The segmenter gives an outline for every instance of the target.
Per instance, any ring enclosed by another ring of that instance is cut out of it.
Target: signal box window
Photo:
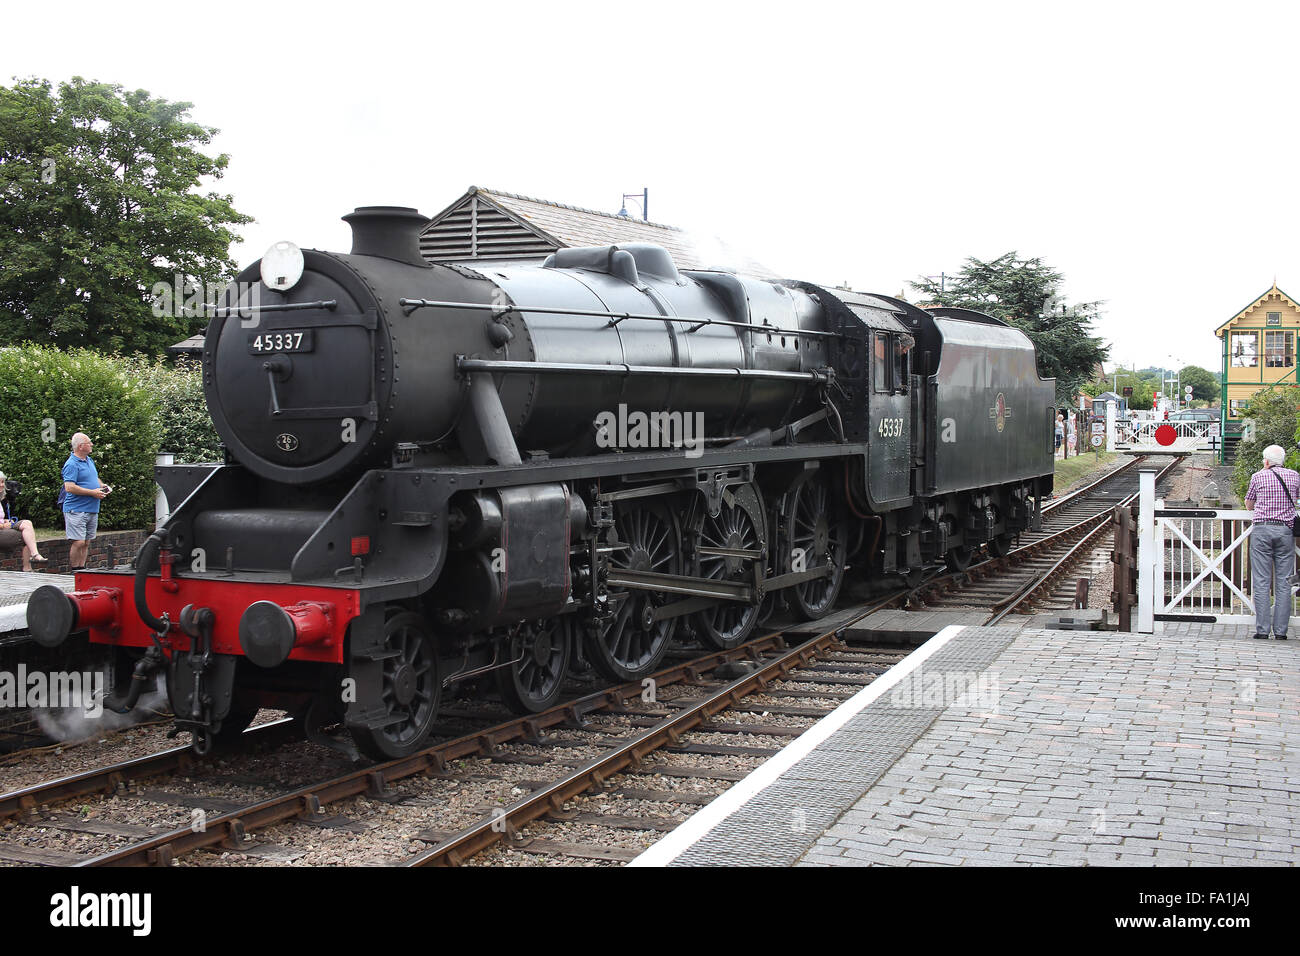
[[[1295,363],[1294,342],[1294,333],[1290,331],[1267,331],[1265,335],[1265,349],[1266,367],[1273,368],[1286,368],[1293,367]]]
[[[1230,348],[1230,365],[1235,368],[1242,367],[1258,367],[1258,333],[1254,332],[1244,333],[1238,332],[1232,334]]]
[[[890,389],[889,372],[889,349],[888,336],[883,333],[873,333],[874,349],[872,370],[873,378],[873,387],[876,392],[888,393]]]
[[[1229,405],[1229,416],[1235,418],[1242,417],[1246,412],[1249,401],[1248,399],[1231,399]]]

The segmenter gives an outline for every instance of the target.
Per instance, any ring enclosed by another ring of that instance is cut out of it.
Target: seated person
[[[34,527],[30,521],[14,518],[12,511],[12,500],[16,495],[10,493],[4,473],[0,472],[0,538],[0,550],[7,551],[22,546],[22,555],[23,571],[32,571],[32,564],[43,565],[48,563],[48,559],[40,554],[35,540]]]

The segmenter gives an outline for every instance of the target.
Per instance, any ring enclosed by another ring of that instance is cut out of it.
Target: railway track
[[[300,847],[329,841],[331,834],[359,844],[377,832],[382,862],[465,863],[495,842],[505,841],[510,854],[570,861],[622,863],[748,772],[905,655],[901,648],[847,648],[837,636],[845,626],[876,609],[879,603],[828,617],[827,631],[796,646],[781,632],[765,635],[734,650],[676,663],[643,682],[603,690],[530,717],[489,724],[470,712],[451,715],[469,729],[414,756],[279,790],[237,773],[182,785],[195,766],[184,747],[0,795],[0,859],[18,863],[94,865],[165,865],[182,858],[186,863],[315,862],[321,854]],[[580,828],[585,839],[524,836],[524,827],[542,815],[558,818],[546,826]],[[117,845],[92,855],[43,846],[73,833]],[[278,724],[248,731],[249,742],[287,732]],[[88,799],[95,805],[93,819],[67,809],[69,801]],[[161,803],[169,812],[171,826],[144,826],[139,821],[157,815]]]
[[[1012,613],[1028,613],[1040,606],[1072,606],[1073,594],[1062,594],[1063,585],[1083,562],[1089,559],[1105,537],[1114,508],[1132,503],[1138,492],[1138,466],[1144,459],[1139,458],[1045,508],[1041,530],[1021,535],[1021,544],[1003,557],[994,557],[956,573],[941,576],[914,589],[906,598],[908,606],[935,609],[988,609],[984,625],[994,625]],[[1157,476],[1157,488],[1177,471],[1184,459],[1180,456],[1169,461]]]

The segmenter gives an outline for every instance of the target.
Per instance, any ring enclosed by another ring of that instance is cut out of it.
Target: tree
[[[1191,386],[1193,399],[1198,401],[1217,402],[1220,397],[1220,382],[1218,377],[1204,368],[1195,366],[1189,366],[1181,370],[1179,377],[1182,387]]]
[[[1251,475],[1262,467],[1262,451],[1270,445],[1279,445],[1288,452],[1286,466],[1296,468],[1298,458],[1295,443],[1300,440],[1300,389],[1295,386],[1272,386],[1256,393],[1250,399],[1243,437],[1238,447],[1232,482],[1239,498],[1244,499]]]
[[[1089,333],[1100,302],[1067,304],[1057,295],[1063,274],[1045,265],[1040,258],[1023,259],[1013,250],[989,262],[968,258],[961,272],[941,289],[935,281],[924,277],[909,284],[928,303],[971,309],[992,315],[1025,332],[1036,348],[1039,374],[1057,379],[1057,399],[1069,400],[1081,384],[1093,378],[1095,366],[1106,358],[1109,348]]]
[[[52,341],[61,349],[86,346],[118,352],[160,353],[168,346],[200,329],[206,322],[202,314],[186,315],[181,303],[201,301],[203,289],[219,286],[237,271],[228,250],[235,236],[228,227],[253,221],[233,208],[230,195],[197,191],[203,179],[219,180],[229,162],[226,153],[211,158],[198,150],[218,131],[187,121],[190,103],[172,102],[110,84],[87,82],[79,77],[60,85],[56,96],[48,81],[31,79],[0,88],[0,298],[0,339]],[[174,306],[157,307],[155,285],[183,290]]]

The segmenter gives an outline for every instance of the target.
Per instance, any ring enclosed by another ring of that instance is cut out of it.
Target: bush
[[[86,350],[64,351],[29,344],[0,350],[0,396],[6,413],[0,421],[0,470],[23,483],[17,511],[40,527],[62,527],[63,521],[56,499],[62,485],[61,470],[70,454],[70,438],[78,431],[87,433],[94,443],[93,457],[102,480],[115,488],[102,505],[100,527],[106,530],[152,527],[156,489],[153,470],[162,430],[158,415],[162,398],[145,377],[134,375],[125,363]]]
[[[152,362],[140,357],[121,360],[129,376],[144,383],[156,403],[156,415],[161,431],[159,451],[175,454],[177,463],[220,462],[223,457],[220,440],[208,412],[203,391],[201,365],[185,358],[179,359],[174,366]]]
[[[1253,424],[1243,437],[1238,447],[1232,482],[1238,498],[1244,500],[1251,475],[1262,467],[1262,452],[1266,447],[1276,444],[1287,450],[1286,467],[1296,468],[1300,461],[1296,446],[1300,433],[1297,411],[1300,406],[1300,390],[1293,386],[1275,386],[1260,391],[1251,398],[1247,413]]]

